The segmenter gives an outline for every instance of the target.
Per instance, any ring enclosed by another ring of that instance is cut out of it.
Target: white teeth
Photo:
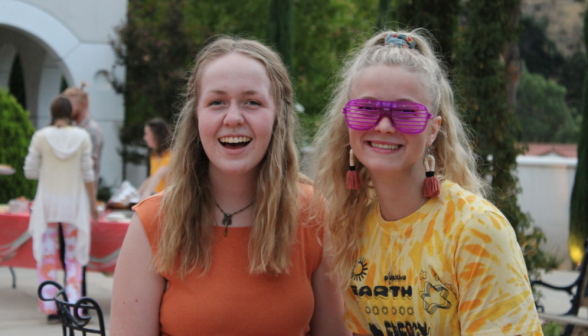
[[[394,145],[382,144],[371,142],[370,143],[370,144],[372,147],[384,149],[396,150],[397,149],[401,146],[399,145]]]
[[[246,143],[251,141],[253,139],[249,137],[222,137],[219,139],[221,143]]]

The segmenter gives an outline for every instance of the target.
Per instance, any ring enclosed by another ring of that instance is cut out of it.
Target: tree
[[[386,26],[388,23],[389,14],[390,10],[390,6],[391,0],[379,0],[378,12],[377,19],[377,28],[378,30],[382,30],[386,29]]]
[[[583,101],[582,108],[583,118],[578,148],[578,161],[572,193],[570,212],[570,235],[569,242],[571,259],[577,264],[582,260],[584,251],[583,247],[585,239],[588,237],[588,76],[586,76],[584,84]],[[588,45],[588,9],[585,13],[584,30],[584,36],[585,44]]]
[[[520,50],[517,37],[505,42],[503,55],[505,66],[505,72],[507,84],[507,101],[510,109],[512,112],[515,108],[517,100],[517,95],[519,83],[523,72]],[[509,26],[511,26],[518,38],[518,32],[520,28],[521,8],[520,0],[516,5],[511,8]]]
[[[117,57],[118,64],[126,66],[127,76],[125,82],[115,82],[115,88],[125,96],[125,117],[124,124],[120,132],[121,147],[120,152],[124,163],[130,162],[139,163],[145,158],[141,149],[144,124],[149,119],[159,116],[171,122],[173,117],[185,75],[185,67],[189,63],[194,46],[193,42],[184,26],[184,0],[172,0],[164,2],[130,0],[126,24],[117,28],[118,39],[111,42]],[[123,163],[123,179],[125,174]]]
[[[558,77],[562,66],[564,62],[564,58],[558,50],[553,42],[549,40],[545,32],[547,22],[538,22],[531,17],[523,17],[521,21],[522,26],[519,44],[521,56],[525,61],[528,70],[532,73],[539,73],[548,78],[554,78]]]
[[[456,40],[456,36],[458,25],[458,17],[461,8],[460,4],[460,0],[398,0],[398,7],[396,13],[396,20],[402,25],[406,25],[413,28],[421,27],[425,28],[431,32],[439,44],[440,53],[449,66],[453,66],[454,51]]]
[[[575,143],[577,141],[579,132],[579,124],[572,114],[566,103],[566,89],[552,80],[547,79],[540,74],[531,74],[524,66],[523,73],[518,92],[518,99],[516,107],[517,113],[522,126],[520,141],[525,142],[544,142],[548,143],[559,142]]]
[[[322,112],[330,96],[330,86],[333,82],[336,73],[342,65],[342,61],[353,47],[357,46],[371,36],[378,7],[378,0],[353,1],[329,0],[300,0],[295,3],[296,34],[294,60],[294,82],[297,101],[305,107],[305,113],[301,115],[301,119],[311,119],[309,126],[315,125],[314,121],[319,119],[314,117]]]
[[[23,196],[30,199],[34,198],[37,182],[25,179],[23,168],[31,138],[35,130],[29,119],[29,113],[23,109],[14,96],[0,88],[0,125],[0,163],[11,165],[16,171],[14,175],[8,176],[0,176],[0,203],[6,203],[11,199]]]
[[[276,49],[282,56],[284,62],[288,69],[292,70],[293,49],[294,41],[294,30],[293,26],[294,22],[293,5],[293,0],[272,0],[270,6],[269,14],[267,22],[267,33],[266,38],[270,44],[274,45]]]
[[[575,110],[574,112],[580,112],[582,104],[582,96],[584,80],[588,72],[588,59],[585,52],[578,51],[566,59],[561,70],[561,77],[559,82],[567,89],[566,100],[569,107]]]
[[[547,257],[539,248],[540,244],[545,241],[545,237],[539,229],[535,227],[530,233],[531,219],[523,213],[517,203],[517,195],[520,191],[517,178],[513,173],[516,168],[516,156],[522,153],[522,148],[517,143],[520,126],[515,114],[509,106],[507,98],[507,85],[505,67],[501,61],[505,43],[517,39],[517,27],[513,27],[510,15],[519,4],[519,0],[491,0],[486,1],[469,1],[465,3],[466,23],[460,27],[458,58],[462,62],[457,75],[462,98],[461,104],[464,111],[464,117],[471,126],[475,137],[472,145],[479,157],[478,164],[478,172],[491,180],[491,193],[488,197],[504,214],[514,228],[528,268],[532,272],[547,261]]]

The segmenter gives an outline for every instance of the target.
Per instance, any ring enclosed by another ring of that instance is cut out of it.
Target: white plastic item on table
[[[29,212],[29,203],[30,202],[21,200],[15,199],[11,200],[10,200],[8,204],[9,208],[9,213],[25,213]]]
[[[109,203],[116,203],[128,205],[129,204],[135,204],[139,202],[140,196],[136,188],[132,186],[130,182],[124,180],[117,192],[110,198]]]

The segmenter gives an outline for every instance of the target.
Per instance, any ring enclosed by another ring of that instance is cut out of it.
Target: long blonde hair
[[[328,202],[328,212],[325,223],[332,238],[331,252],[333,256],[333,270],[342,278],[344,287],[349,284],[352,268],[358,257],[365,219],[376,203],[374,190],[369,187],[371,183],[367,169],[359,162],[355,165],[360,179],[360,189],[356,191],[346,190],[346,177],[349,160],[349,134],[342,111],[349,98],[349,93],[354,80],[362,70],[370,66],[379,65],[399,66],[420,76],[427,88],[432,104],[432,114],[442,118],[441,127],[435,142],[430,148],[430,154],[434,156],[436,161],[435,175],[441,180],[449,179],[457,183],[467,190],[476,193],[484,193],[486,183],[476,174],[475,157],[469,145],[469,137],[459,117],[454,104],[453,92],[446,73],[435,54],[423,28],[407,32],[384,31],[377,34],[364,44],[362,48],[352,54],[339,73],[340,81],[327,108],[323,123],[315,139],[316,157],[313,162],[317,162],[315,187],[318,191],[315,204],[321,204],[323,198]],[[385,38],[392,33],[404,33],[416,42],[416,49],[401,48],[384,44]]]
[[[294,138],[296,119],[294,109],[292,85],[285,67],[277,54],[269,48],[258,42],[239,38],[220,37],[209,44],[198,54],[188,82],[184,105],[181,110],[175,131],[172,148],[175,154],[170,163],[171,181],[163,198],[162,207],[163,228],[154,263],[158,272],[176,272],[182,277],[197,268],[206,274],[211,265],[211,250],[213,239],[214,202],[208,175],[209,160],[199,141],[198,120],[196,113],[198,103],[200,77],[205,66],[211,61],[231,53],[238,53],[258,61],[265,66],[269,78],[272,84],[277,114],[273,128],[273,134],[266,153],[260,164],[255,200],[255,217],[249,244],[250,273],[254,274],[265,273],[276,275],[287,272],[290,264],[290,251],[298,222],[298,161]]]

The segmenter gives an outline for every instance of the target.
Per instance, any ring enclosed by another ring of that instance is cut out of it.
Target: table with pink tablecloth
[[[36,263],[33,256],[32,239],[27,231],[29,222],[29,213],[18,213],[14,214],[6,213],[0,213],[0,266],[31,268],[36,268]],[[90,259],[87,269],[91,271],[110,272],[114,272],[116,261],[129,224],[128,222],[120,222],[106,221],[106,217],[102,217],[98,222],[92,224],[91,229],[91,236]]]

